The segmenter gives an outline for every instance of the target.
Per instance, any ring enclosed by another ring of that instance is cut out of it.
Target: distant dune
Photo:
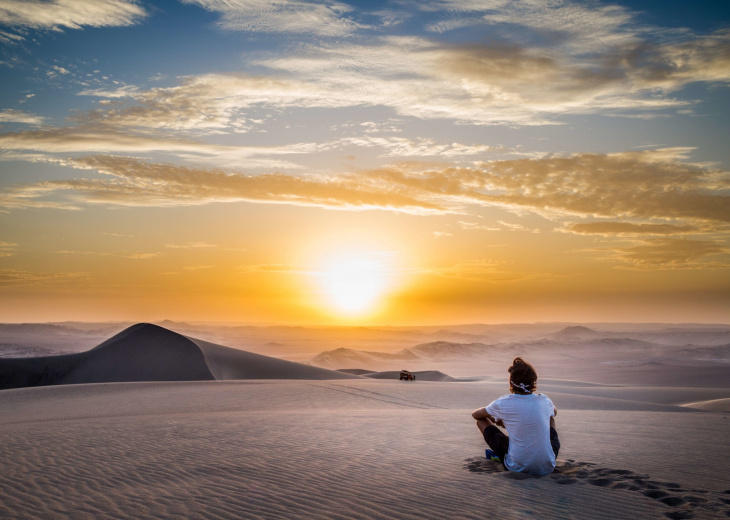
[[[339,348],[333,350],[322,352],[311,359],[306,363],[316,366],[334,369],[356,366],[371,368],[376,368],[382,365],[383,362],[395,362],[419,360],[418,356],[406,349],[391,353],[385,352],[374,352],[357,350],[346,348]]]
[[[240,379],[310,379],[315,380],[356,378],[357,376],[310,366],[234,349],[187,337],[152,324],[138,324],[130,327],[90,350],[82,353],[28,358],[0,359],[0,389],[34,386],[112,382],[161,381],[190,381]]]
[[[423,371],[411,372],[416,375],[416,381],[445,382],[454,382],[458,380],[450,376],[439,371],[432,370],[430,371]],[[376,379],[390,379],[397,380],[399,379],[400,371],[384,371],[382,372],[373,372],[365,374],[365,377]]]

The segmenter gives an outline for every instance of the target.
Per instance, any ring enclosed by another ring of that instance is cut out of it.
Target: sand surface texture
[[[559,407],[558,424],[563,446],[559,459],[560,473],[537,479],[507,472],[483,457],[485,445],[468,414],[504,392],[503,383],[403,382],[365,379],[334,381],[214,381],[69,385],[5,390],[0,393],[0,518],[577,518],[727,518],[730,513],[728,416],[679,406],[682,402],[714,400],[721,390],[695,388],[676,391],[551,382],[542,388]]]

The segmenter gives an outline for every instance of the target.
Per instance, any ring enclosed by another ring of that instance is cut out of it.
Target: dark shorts
[[[497,455],[504,466],[505,455],[507,454],[509,447],[509,437],[502,432],[499,428],[493,425],[490,425],[484,430],[483,435],[486,442],[490,448]],[[553,451],[556,457],[557,458],[560,447],[560,443],[557,432],[554,427],[550,427],[550,443]]]

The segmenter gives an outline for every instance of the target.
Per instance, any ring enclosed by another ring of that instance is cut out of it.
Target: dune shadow
[[[700,518],[730,518],[730,490],[719,492],[703,489],[687,489],[677,483],[651,479],[649,475],[636,473],[630,470],[601,467],[593,463],[576,461],[572,459],[560,461],[552,474],[542,477],[537,477],[515,472],[506,471],[500,463],[480,457],[464,459],[464,468],[471,472],[494,475],[511,480],[546,479],[558,485],[588,485],[625,492],[639,493],[655,501],[658,506],[672,508],[665,515],[668,519],[677,520]]]

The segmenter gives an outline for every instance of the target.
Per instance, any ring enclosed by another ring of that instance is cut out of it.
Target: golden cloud
[[[688,234],[696,232],[700,230],[697,226],[689,225],[662,224],[646,223],[616,222],[586,222],[584,223],[576,223],[570,224],[560,230],[566,232],[587,235],[618,236],[663,235],[669,235]]]
[[[69,285],[77,285],[82,282],[89,282],[89,273],[81,272],[49,273],[27,271],[11,269],[0,269],[0,286],[19,286],[42,285],[60,286]]]
[[[408,167],[394,166],[355,174],[294,176],[277,173],[250,176],[218,170],[147,162],[127,157],[94,156],[69,159],[66,164],[82,169],[93,169],[112,178],[50,181],[9,189],[0,199],[8,207],[39,204],[39,198],[70,190],[76,200],[93,203],[167,206],[242,201],[294,204],[346,209],[386,209],[413,213],[462,212],[470,205],[494,205],[546,214],[559,219],[574,216],[639,220],[632,225],[576,225],[566,228],[575,232],[597,231],[620,233],[653,232],[657,234],[692,231],[709,223],[730,223],[730,200],[726,190],[730,184],[728,173],[674,159],[686,152],[682,149],[635,152],[608,155],[580,154],[568,157],[504,160],[480,163],[479,167],[430,169],[420,172]],[[651,219],[675,219],[674,228],[656,226]]]
[[[629,268],[638,269],[654,269],[658,268],[671,269],[728,269],[730,265],[727,261],[727,256],[730,250],[719,242],[708,240],[694,240],[678,238],[659,238],[644,241],[639,244],[615,250],[615,254],[618,259],[629,264]]]
[[[298,169],[302,167],[292,162],[273,158],[279,156],[309,153],[317,150],[322,146],[311,143],[300,143],[282,146],[229,146],[209,144],[194,140],[120,131],[103,124],[90,124],[75,127],[49,128],[38,130],[0,134],[0,149],[9,151],[30,150],[41,154],[138,153],[161,152],[200,162],[209,162],[224,166],[238,165],[244,160],[249,169],[262,167],[271,168],[287,168]],[[47,155],[27,156],[28,160],[49,160]],[[1,157],[24,159],[16,153],[0,155]],[[55,161],[63,163],[63,159]]]
[[[63,181],[49,181],[9,190],[4,200],[14,202],[16,208],[24,199],[34,205],[34,197],[45,195],[51,192],[72,191],[77,199],[87,202],[131,206],[161,206],[194,205],[216,202],[244,201],[294,204],[346,209],[388,209],[416,213],[445,211],[441,205],[409,196],[406,192],[395,187],[380,187],[361,182],[349,175],[334,178],[298,177],[281,174],[266,174],[255,176],[232,174],[217,170],[151,163],[125,157],[111,156],[93,156],[69,160],[67,164],[84,169],[94,169],[114,179],[79,179]]]

